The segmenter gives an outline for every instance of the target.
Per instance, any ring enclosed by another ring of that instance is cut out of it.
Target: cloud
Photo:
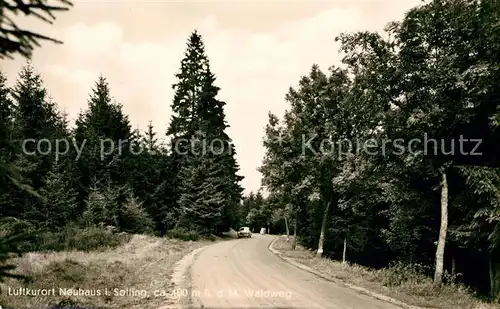
[[[65,43],[60,63],[47,64],[46,71],[53,83],[47,83],[56,100],[62,102],[72,102],[70,113],[86,107],[87,94],[100,73],[109,79],[113,96],[124,105],[124,110],[130,117],[134,128],[137,123],[143,130],[149,120],[153,120],[159,135],[163,136],[170,117],[170,106],[173,96],[171,86],[175,81],[174,75],[178,72],[185,48],[186,40],[190,32],[196,29],[203,35],[212,69],[218,78],[217,85],[221,87],[220,98],[227,102],[226,113],[230,126],[229,133],[235,143],[242,174],[246,177],[242,185],[248,190],[257,190],[260,185],[260,174],[255,170],[261,163],[265,151],[261,143],[269,110],[281,116],[287,107],[284,97],[289,87],[297,84],[301,75],[307,74],[314,62],[326,70],[330,65],[339,63],[338,45],[334,41],[335,36],[342,32],[360,29],[366,24],[362,12],[354,7],[338,6],[309,17],[285,23],[261,33],[250,33],[223,26],[216,14],[208,14],[200,20],[186,22],[177,33],[160,35],[153,40],[128,40],[123,25],[117,21],[101,21],[93,24],[80,22],[67,27],[63,34]],[[155,27],[161,20],[150,20],[151,27]],[[64,87],[58,86],[57,81],[62,79]]]
[[[66,81],[69,81],[75,85],[72,86],[78,86],[87,85],[96,79],[96,72],[90,71],[83,69],[72,69],[66,66],[62,65],[48,65],[46,68],[47,72],[53,74],[65,77]]]
[[[110,22],[101,22],[94,26],[87,26],[86,24],[79,22],[67,28],[63,35],[65,44],[69,52],[78,54],[101,55],[104,53],[108,53],[122,41],[123,35],[121,28],[117,24]]]

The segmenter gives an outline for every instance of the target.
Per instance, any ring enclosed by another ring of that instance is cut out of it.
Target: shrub
[[[103,228],[92,227],[84,228],[79,228],[75,226],[69,226],[58,232],[46,231],[39,231],[34,234],[33,240],[22,243],[22,249],[24,252],[29,251],[68,251],[72,250],[85,251],[100,250],[115,247],[129,240],[129,238],[114,234],[110,231]]]
[[[12,217],[5,217],[0,220],[0,236],[6,237],[7,236],[17,235],[28,231],[34,230],[34,228],[33,224],[29,223],[29,222]]]
[[[72,250],[87,251],[104,249],[117,246],[129,240],[131,236],[126,236],[114,234],[109,229],[98,227],[91,227],[81,228],[75,224],[70,224],[57,231],[35,229],[33,225],[27,222],[13,218],[6,218],[0,221],[0,237],[5,238],[17,237],[16,243],[17,249],[21,252],[50,251],[63,251]],[[31,237],[19,237],[17,236],[27,234]]]
[[[64,244],[64,250],[74,250],[87,251],[103,249],[114,247],[120,245],[120,241],[117,235],[106,229],[94,227],[89,227],[84,229],[67,229],[61,236],[61,240]]]
[[[100,192],[98,190],[91,192],[86,204],[86,208],[82,217],[83,224],[87,227],[91,227],[108,225],[118,227],[118,229],[129,233],[153,233],[154,222],[142,205],[133,195],[131,191],[126,189],[118,189],[108,188]]]
[[[429,270],[428,266],[426,266],[419,264],[414,264],[408,263],[398,262],[393,264],[387,268],[383,270],[384,274],[382,277],[382,284],[389,287],[399,286],[407,284],[411,284],[413,282],[425,282],[429,280],[427,274]]]
[[[21,279],[27,281],[31,279],[27,276],[11,273],[17,266],[9,263],[9,259],[15,256],[20,256],[27,251],[25,249],[25,244],[33,240],[33,236],[30,230],[30,225],[23,221],[10,217],[5,217],[0,220],[0,282],[3,282],[6,277]]]
[[[128,197],[123,210],[119,216],[119,225],[122,230],[131,233],[152,233],[153,231],[154,222],[153,220],[142,206],[142,204],[134,197]]]
[[[215,241],[219,238],[217,236],[213,235],[208,235],[210,236],[206,236],[205,238],[210,241]]]
[[[84,226],[89,227],[97,226],[101,224],[105,225],[109,225],[116,226],[118,225],[118,206],[112,197],[110,192],[106,192],[102,193],[98,191],[92,191],[89,196],[86,202],[86,207],[84,212],[82,216],[82,219]]]

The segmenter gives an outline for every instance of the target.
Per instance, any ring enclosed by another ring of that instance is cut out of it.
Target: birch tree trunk
[[[319,240],[318,243],[318,247],[317,254],[316,252],[317,257],[321,257],[323,252],[324,241],[326,228],[327,219],[329,211],[331,205],[331,201],[330,199],[327,203],[324,213],[322,223]]]
[[[444,255],[448,225],[448,185],[446,171],[444,168],[441,172],[442,179],[441,182],[441,222],[438,242],[436,252],[436,263],[435,268],[434,283],[439,286],[442,282],[443,273],[444,265]]]
[[[292,244],[292,250],[295,250],[296,248],[297,243],[297,239],[298,221],[298,212],[297,210],[295,215],[294,230],[294,234]]]
[[[343,255],[343,262],[341,263],[345,264],[346,262],[346,258],[347,242],[347,237],[345,237],[344,240]]]
[[[289,229],[287,217],[285,215],[284,221],[285,220],[286,233],[287,239],[287,243],[290,239]]]

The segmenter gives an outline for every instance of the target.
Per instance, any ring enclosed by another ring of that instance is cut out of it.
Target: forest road
[[[189,271],[191,308],[218,309],[237,309],[272,308],[283,309],[287,308],[308,309],[316,308],[331,309],[400,309],[400,307],[386,303],[337,284],[323,280],[312,274],[287,263],[267,249],[276,236],[254,234],[252,238],[220,242],[208,247],[201,252],[194,261]]]

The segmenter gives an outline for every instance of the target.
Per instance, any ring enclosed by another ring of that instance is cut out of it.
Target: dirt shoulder
[[[29,253],[13,262],[19,267],[15,271],[32,277],[33,283],[24,284],[16,280],[10,279],[1,284],[0,304],[5,308],[44,308],[47,304],[52,305],[65,301],[71,303],[80,305],[84,308],[156,308],[173,303],[171,276],[175,263],[181,260],[183,256],[196,249],[212,243],[208,241],[184,241],[140,235],[134,235],[129,242],[116,248],[100,252],[83,252],[79,251],[46,253]],[[37,295],[28,297],[27,293]]]
[[[357,265],[342,264],[341,262],[325,258],[317,258],[314,253],[299,246],[295,250],[291,250],[290,242],[286,242],[286,237],[280,237],[270,245],[270,249],[289,262],[326,279],[341,283],[362,293],[397,304],[404,308],[427,308],[450,309],[500,309],[500,304],[493,304],[482,302],[473,297],[472,293],[462,286],[457,284],[445,285],[441,287],[436,287],[432,284],[432,280],[416,273],[399,273],[393,269],[387,269],[375,270]]]

